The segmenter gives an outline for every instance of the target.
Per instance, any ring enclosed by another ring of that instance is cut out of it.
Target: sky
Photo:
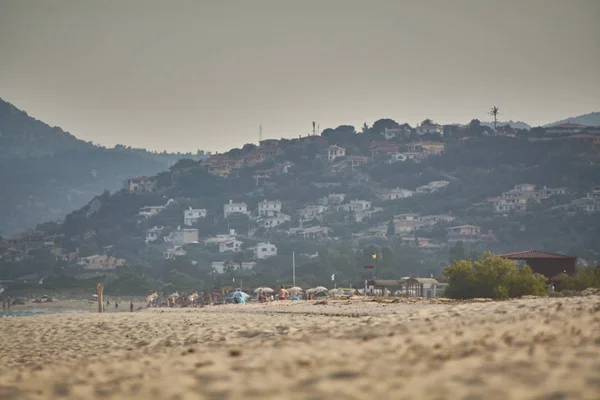
[[[270,0],[50,0],[40,1],[0,0],[0,97],[52,126],[58,126],[82,139],[110,147],[118,143],[155,150],[182,151],[221,151],[259,140],[259,126],[263,125],[263,138],[296,137],[310,133],[315,120],[321,129],[346,124],[361,127],[383,117],[413,125],[429,117],[439,123],[466,123],[474,118],[489,120],[487,113],[494,104],[500,108],[500,120],[522,120],[533,126],[600,110],[600,1],[596,0]]]

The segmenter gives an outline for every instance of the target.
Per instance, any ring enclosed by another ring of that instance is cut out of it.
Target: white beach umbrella
[[[344,293],[342,289],[338,288],[339,289],[333,289],[329,290],[329,294],[332,295],[340,295]]]
[[[260,287],[256,289],[255,288],[254,293],[258,293],[261,289],[263,293],[271,293],[275,291],[271,288],[267,287]]]
[[[299,287],[295,286],[294,287],[287,289],[290,294],[297,294],[303,291],[303,289]]]
[[[311,290],[315,293],[321,293],[326,292],[329,290],[325,287],[322,286],[318,286],[314,288]]]

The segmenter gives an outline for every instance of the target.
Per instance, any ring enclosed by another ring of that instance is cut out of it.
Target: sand
[[[595,399],[600,399],[600,296],[524,299],[501,302],[439,303],[416,301],[387,304],[359,301],[333,301],[318,305],[313,302],[288,302],[269,305],[234,305],[187,309],[152,309],[131,313],[41,315],[0,320],[0,399],[371,399]]]

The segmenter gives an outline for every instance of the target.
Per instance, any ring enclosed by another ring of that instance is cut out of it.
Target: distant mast
[[[312,132],[313,130],[312,135],[315,136],[316,134],[316,122],[314,121],[312,121],[312,125],[313,129]]]
[[[259,127],[259,145],[260,143],[263,139],[263,129],[261,124]]]

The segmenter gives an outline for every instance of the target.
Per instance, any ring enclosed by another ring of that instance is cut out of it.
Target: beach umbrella
[[[334,295],[340,295],[344,293],[342,289],[331,289],[330,291],[329,289],[329,294]]]
[[[239,291],[235,291],[235,292],[230,293],[224,297],[227,297],[225,298],[243,297],[250,297],[247,293]]]
[[[267,287],[260,287],[256,289],[255,288],[254,293],[258,293],[261,289],[263,292],[264,293],[271,293],[275,291],[271,288]]]
[[[329,290],[327,288],[322,286],[319,286],[314,288],[311,290],[315,293],[319,293],[326,292]]]
[[[302,288],[295,286],[294,287],[287,289],[290,294],[295,294],[299,293],[303,291]]]

